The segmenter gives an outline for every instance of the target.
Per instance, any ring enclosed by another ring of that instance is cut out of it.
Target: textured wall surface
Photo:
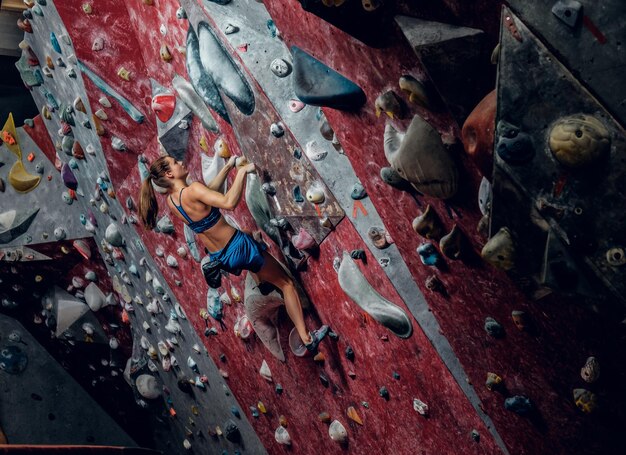
[[[479,100],[494,88],[504,93],[509,87],[487,57],[509,23],[498,2],[481,1],[472,8],[455,1],[435,2],[421,8],[409,2],[391,2],[366,14],[356,0],[344,3],[380,28],[364,39],[364,29],[346,24],[342,6],[327,7],[318,2],[233,0],[229,3],[187,0],[59,2],[46,1],[32,17],[33,32],[24,36],[42,66],[61,59],[41,86],[31,88],[38,108],[54,111],[20,130],[20,139],[45,153],[53,179],[26,195],[0,194],[0,211],[37,202],[52,214],[35,221],[27,234],[37,240],[55,224],[66,224],[70,239],[89,236],[93,259],[82,263],[77,255],[67,267],[68,278],[95,269],[101,291],[115,296],[114,304],[96,312],[107,338],[117,337],[133,371],[129,379],[135,400],[129,400],[128,407],[142,406],[155,433],[167,428],[152,444],[167,453],[184,453],[184,439],[197,454],[239,450],[243,453],[516,453],[621,453],[620,429],[624,423],[624,337],[615,314],[608,314],[600,301],[552,294],[527,296],[514,270],[510,276],[481,260],[480,252],[487,239],[476,228],[482,216],[476,199],[482,175],[460,141],[467,100]],[[277,193],[266,198],[272,219],[288,219],[292,231],[258,225],[243,199],[230,216],[245,231],[261,230],[272,254],[291,265],[302,257],[288,241],[303,227],[320,244],[293,273],[310,305],[304,314],[309,328],[328,323],[339,337],[321,343],[322,361],[294,356],[287,343],[293,323],[280,311],[279,331],[286,362],[274,358],[256,335],[244,340],[235,333],[236,321],[244,315],[245,275],[224,277],[219,293],[224,304],[222,320],[203,318],[208,290],[185,237],[182,220],[167,211],[164,198],[159,195],[160,215],[171,218],[174,232],[146,231],[136,219],[143,158],[150,162],[166,151],[158,142],[164,127],[151,109],[154,82],[176,95],[172,81],[176,74],[200,88],[199,71],[214,82],[210,113],[219,132],[204,128],[196,113],[190,122],[172,126],[193,180],[202,181],[202,160],[214,155],[214,143],[224,141],[232,153],[256,162],[261,183],[272,183]],[[385,155],[385,124],[404,133],[416,114],[431,125],[459,170],[457,195],[445,201],[419,192],[406,183],[399,188],[384,183],[379,170],[390,165]],[[361,87],[367,101],[348,110],[308,105],[297,111],[293,45]],[[413,334],[401,339],[351,300],[335,272],[342,254],[364,249],[358,268],[376,292],[410,316]],[[424,265],[416,249],[428,240],[415,233],[410,223],[431,205],[447,234],[455,224],[463,236],[463,254],[457,261],[442,256],[437,266]],[[72,158],[58,148],[67,135],[94,151],[77,160],[78,198],[70,207],[62,202],[63,183],[51,163]],[[143,401],[134,382],[139,372],[156,376],[163,397]],[[407,74],[422,82],[429,103],[413,103],[397,82]],[[402,108],[391,118],[376,113],[375,99],[392,89]],[[577,408],[571,391],[580,387],[594,392],[599,408],[588,415]],[[342,446],[329,438],[328,425],[317,418],[324,411],[347,428],[348,443]],[[599,359],[603,376],[590,385],[579,374],[589,355]],[[304,194],[313,184],[324,190],[326,201],[317,205],[293,198],[296,184]],[[534,407],[523,416],[504,408],[505,398],[527,396]],[[393,18],[395,14],[480,30],[484,33],[429,23],[420,27]],[[373,227],[385,229],[392,244],[379,250],[367,233]],[[59,114],[78,97],[84,102],[86,113],[74,109],[72,128]],[[495,339],[483,329],[488,316],[502,324],[503,336]],[[67,243],[41,244],[41,252],[55,253],[55,267]],[[222,436],[230,419],[237,424],[242,438],[234,442]],[[292,449],[280,445],[274,437],[282,422],[290,436]],[[527,330],[519,330],[510,316],[513,310],[526,312]],[[271,69],[274,59],[283,59],[290,73],[280,78]],[[484,385],[489,371],[504,380],[494,391]],[[112,224],[125,241],[118,245],[104,234]],[[90,233],[79,224],[80,213],[97,222]],[[429,405],[427,418],[413,409],[414,398]],[[350,196],[359,181],[368,195],[359,201]],[[195,59],[188,32],[199,38],[199,61]],[[273,374],[271,383],[258,374],[264,360]],[[278,137],[270,132],[271,125],[280,123],[286,133]],[[608,14],[587,4],[589,18]],[[177,343],[159,353],[158,343],[173,339]],[[433,275],[440,281],[439,289],[425,284]],[[349,418],[348,408],[353,406],[362,423]],[[4,283],[15,283],[15,273],[5,272]],[[55,50],[49,33],[54,32],[62,52]],[[125,357],[111,367],[121,375]],[[61,106],[50,110],[50,93]],[[130,71],[127,81],[119,75],[120,68]],[[468,46],[480,46],[469,60]],[[241,100],[252,95],[254,108]],[[23,235],[11,245],[26,245]],[[481,83],[463,85],[471,76]],[[385,386],[388,400],[378,393]],[[333,226],[320,224],[326,216]]]

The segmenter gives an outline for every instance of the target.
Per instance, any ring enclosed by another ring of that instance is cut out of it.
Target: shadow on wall
[[[16,125],[21,126],[26,118],[31,118],[37,115],[38,111],[36,106],[30,93],[25,87],[15,66],[18,57],[0,56],[0,118],[7,118],[9,113],[12,112]]]

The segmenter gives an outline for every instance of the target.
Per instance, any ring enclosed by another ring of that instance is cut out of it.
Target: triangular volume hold
[[[343,110],[357,110],[365,103],[366,97],[362,89],[356,84],[297,47],[293,45],[292,50],[294,71],[293,82],[295,94],[304,103],[317,106],[323,106]]]

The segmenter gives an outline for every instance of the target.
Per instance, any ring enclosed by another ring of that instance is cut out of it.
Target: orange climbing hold
[[[130,318],[128,312],[124,309],[121,314],[122,322],[129,324],[130,322]]]
[[[16,143],[16,141],[14,137],[10,132],[6,131],[2,131],[2,133],[1,138],[2,136],[2,141],[10,145],[15,145]]]
[[[33,154],[32,152],[28,154],[27,159],[30,162],[34,161],[35,157],[34,152]]]
[[[347,410],[347,414],[349,418],[355,422],[360,425],[364,425],[359,415],[356,410],[353,406],[349,406]]]

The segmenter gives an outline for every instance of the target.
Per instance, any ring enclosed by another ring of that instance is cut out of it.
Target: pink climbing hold
[[[304,250],[312,248],[316,246],[316,243],[312,236],[303,228],[300,228],[299,233],[291,238],[292,242],[295,247],[299,250]]]
[[[158,94],[153,97],[151,106],[158,119],[162,122],[165,123],[171,118],[174,112],[176,104],[176,98],[174,94],[168,93],[164,93],[162,94]]]
[[[291,112],[296,113],[300,111],[305,107],[305,103],[299,100],[295,99],[290,99],[289,102],[289,108]]]

